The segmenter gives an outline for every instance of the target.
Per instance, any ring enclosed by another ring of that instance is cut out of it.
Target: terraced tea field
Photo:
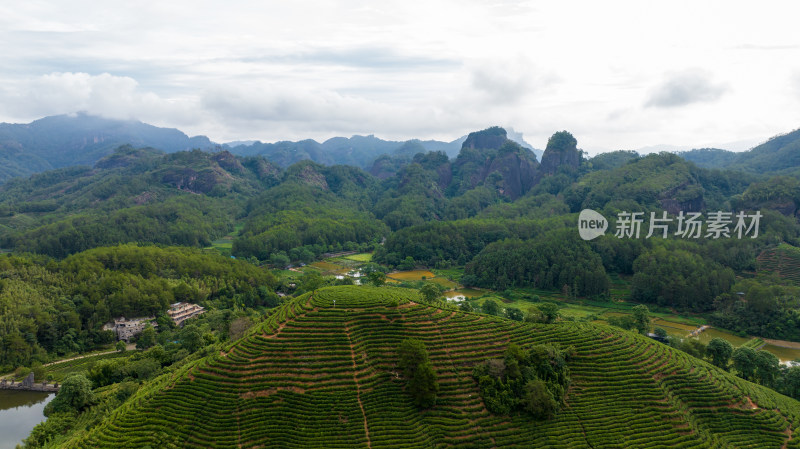
[[[221,352],[153,381],[92,431],[61,447],[78,448],[137,448],[145,446],[171,448],[586,448],[800,448],[800,403],[739,379],[708,364],[646,338],[606,326],[571,322],[548,325],[514,322],[487,316],[439,309],[421,304],[413,290],[347,286],[321,289],[313,297],[303,296],[285,305],[243,339],[222,348]],[[563,410],[551,421],[535,421],[526,416],[495,416],[486,411],[471,373],[474,364],[500,355],[512,341],[524,347],[534,343],[549,342],[576,348],[570,364],[572,380]],[[424,340],[441,385],[436,406],[423,412],[415,409],[398,374],[396,348],[408,336]]]
[[[758,271],[776,273],[782,278],[800,285],[800,249],[787,244],[782,244],[775,248],[766,250],[757,257]]]

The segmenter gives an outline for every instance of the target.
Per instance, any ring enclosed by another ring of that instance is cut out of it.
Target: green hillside
[[[51,447],[74,448],[134,447],[193,448],[392,448],[470,447],[613,448],[776,448],[800,446],[800,403],[740,379],[688,355],[627,331],[587,323],[525,324],[482,315],[440,309],[421,304],[415,292],[400,289],[353,287],[326,288],[290,301],[242,339],[147,385],[94,429],[77,431],[69,441],[51,442]],[[525,348],[535,343],[554,343],[575,349],[569,363],[571,382],[564,406],[552,421],[536,421],[526,416],[497,416],[487,412],[472,374],[473,367],[486,359],[500,357],[511,342]],[[434,408],[417,410],[398,373],[396,348],[409,336],[425,342],[441,387]]]
[[[737,152],[715,149],[697,149],[679,153],[680,156],[702,167],[733,170],[762,174],[767,173],[796,174],[800,163],[800,130],[794,130],[787,133],[775,136],[763,143],[747,151]]]
[[[777,274],[781,279],[788,280],[794,283],[800,283],[800,249],[790,245],[782,244],[783,245],[763,251],[757,258],[758,266],[759,271]]]

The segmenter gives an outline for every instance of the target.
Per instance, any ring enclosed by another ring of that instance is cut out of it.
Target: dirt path
[[[73,357],[74,358],[65,359],[47,363],[42,365],[45,367],[67,362],[80,359],[98,356],[110,354],[117,352],[117,349],[112,350],[79,356]],[[126,350],[135,350],[136,348],[135,344],[126,344]]]
[[[81,359],[86,358],[98,356],[105,355],[117,352],[116,350],[111,350],[107,351],[101,352],[96,353],[83,355],[61,360],[51,362],[41,365],[44,367],[50,366],[58,364]],[[11,378],[14,374],[13,372],[0,375],[0,379],[5,378]],[[129,344],[126,346],[126,350],[135,350],[135,344]]]
[[[357,371],[358,371],[356,363],[355,355],[354,346],[352,342],[351,335],[348,327],[345,324],[345,332],[347,336],[350,349],[351,353],[351,357],[353,369],[353,378],[356,385],[357,395],[357,401],[361,410],[364,419],[364,423],[365,433],[367,441],[367,447],[371,449],[371,443],[367,419],[363,405],[360,396],[360,386],[357,377]]]
[[[800,342],[795,342],[782,340],[766,339],[762,340],[767,344],[771,344],[778,347],[794,349],[800,349]]]

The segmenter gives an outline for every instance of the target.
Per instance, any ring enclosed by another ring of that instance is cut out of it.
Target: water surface
[[[27,437],[35,425],[44,420],[43,410],[45,405],[56,395],[52,393],[46,393],[9,390],[0,390],[0,449],[13,449]]]

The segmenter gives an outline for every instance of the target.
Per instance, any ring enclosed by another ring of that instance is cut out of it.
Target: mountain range
[[[257,141],[236,141],[224,144],[213,142],[205,136],[190,137],[176,129],[158,127],[137,121],[112,119],[81,113],[46,117],[27,124],[0,123],[0,183],[12,177],[26,176],[53,169],[79,165],[92,165],[102,158],[113,153],[115,148],[127,144],[137,148],[152,147],[168,153],[194,149],[207,150],[224,149],[241,156],[263,156],[284,168],[303,159],[327,165],[342,164],[355,166],[369,170],[377,158],[384,155],[397,159],[401,165],[409,162],[416,152],[443,151],[451,158],[457,155],[466,136],[450,142],[430,140],[388,141],[372,136],[335,137],[320,143],[313,140],[287,141],[268,143]],[[522,133],[509,132],[509,138],[541,157],[543,151],[535,149],[523,140]]]

